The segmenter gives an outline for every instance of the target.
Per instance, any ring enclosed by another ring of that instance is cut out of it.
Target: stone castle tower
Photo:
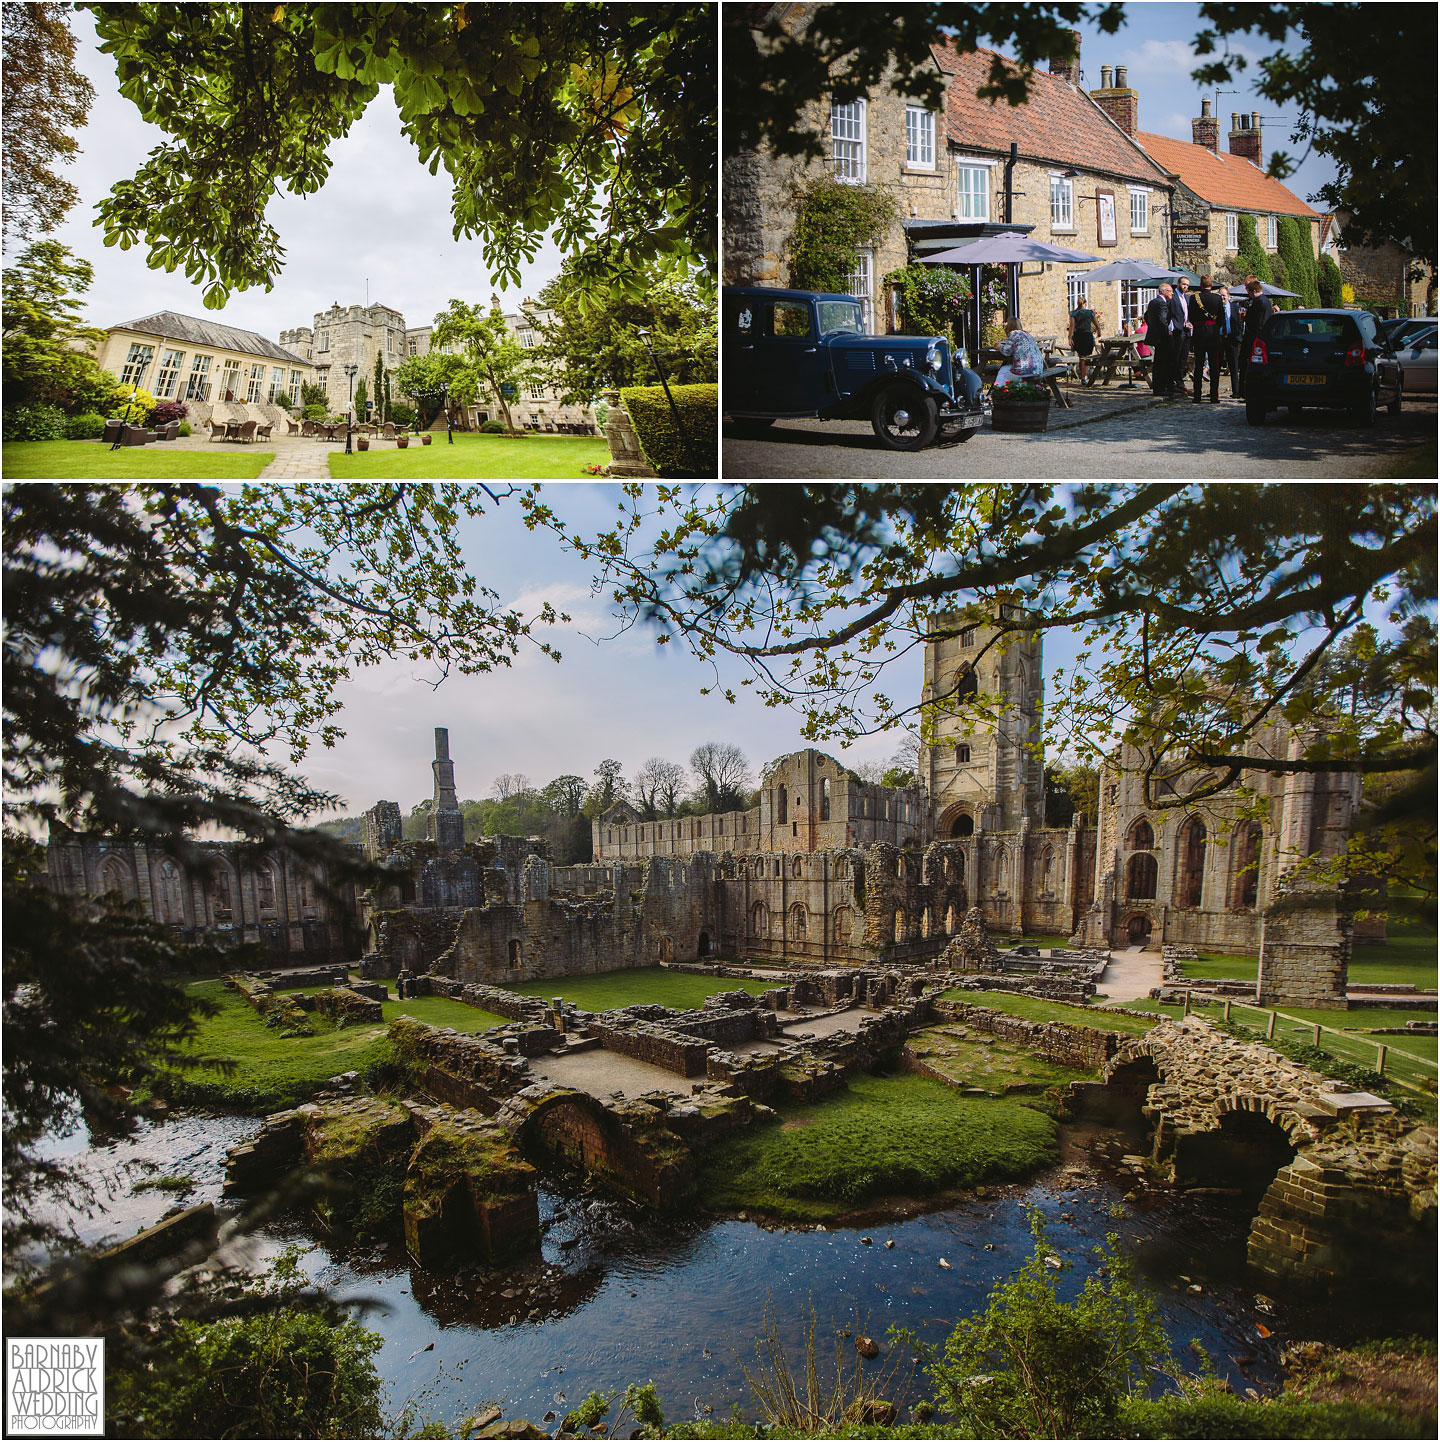
[[[972,834],[978,827],[990,831],[1019,831],[1025,823],[1038,828],[1044,821],[1043,759],[1040,718],[1043,695],[1043,651],[1039,632],[1028,638],[1011,634],[1002,644],[993,625],[960,626],[958,618],[940,617],[925,646],[923,699],[944,705],[947,697],[963,706],[964,697],[976,694],[998,698],[999,708],[997,723],[971,722],[959,708],[938,718],[935,742],[928,751],[928,776],[934,836],[941,839]]]
[[[407,358],[406,329],[403,314],[382,304],[341,306],[336,302],[328,311],[315,313],[313,326],[281,332],[281,343],[313,362],[317,369],[316,383],[326,387],[331,414],[342,413],[350,403],[351,381],[344,368],[352,364],[357,367],[354,383],[365,377],[368,391],[373,391],[376,354],[383,357],[386,371],[393,371]],[[398,399],[398,393],[392,389],[392,399]]]

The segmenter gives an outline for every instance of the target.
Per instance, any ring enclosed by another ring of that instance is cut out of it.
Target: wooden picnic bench
[[[1057,384],[1061,377],[1068,378],[1070,371],[1068,364],[1046,365],[1040,373],[1023,379],[1036,381],[1048,386],[1057,404],[1064,408],[1073,408]],[[997,351],[981,351],[980,363],[976,368],[988,385],[992,383],[1008,360]]]

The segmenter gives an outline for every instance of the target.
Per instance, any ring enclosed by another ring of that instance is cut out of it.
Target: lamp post
[[[345,364],[344,369],[349,385],[349,398],[346,415],[346,439],[345,454],[352,454],[352,435],[354,379],[358,371],[358,364]]]
[[[686,454],[690,455],[691,449],[689,439],[678,409],[663,372],[660,367],[651,342],[648,330],[641,328],[634,332],[646,347],[669,404],[676,427]]]

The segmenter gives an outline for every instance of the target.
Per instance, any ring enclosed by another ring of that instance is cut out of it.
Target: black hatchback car
[[[1401,363],[1374,315],[1363,311],[1331,310],[1297,310],[1273,313],[1253,343],[1244,380],[1247,421],[1262,426],[1269,411],[1283,405],[1294,415],[1306,407],[1344,410],[1362,425],[1373,425],[1377,409],[1384,404],[1392,416],[1400,414],[1403,380]]]

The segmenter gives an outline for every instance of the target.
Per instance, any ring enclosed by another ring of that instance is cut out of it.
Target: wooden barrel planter
[[[993,405],[991,427],[996,432],[1026,433],[1042,432],[1047,429],[1050,404],[1049,399],[1042,401],[1020,401]]]
[[[421,441],[422,445],[427,446],[432,445],[432,436],[428,433],[422,434]]]

